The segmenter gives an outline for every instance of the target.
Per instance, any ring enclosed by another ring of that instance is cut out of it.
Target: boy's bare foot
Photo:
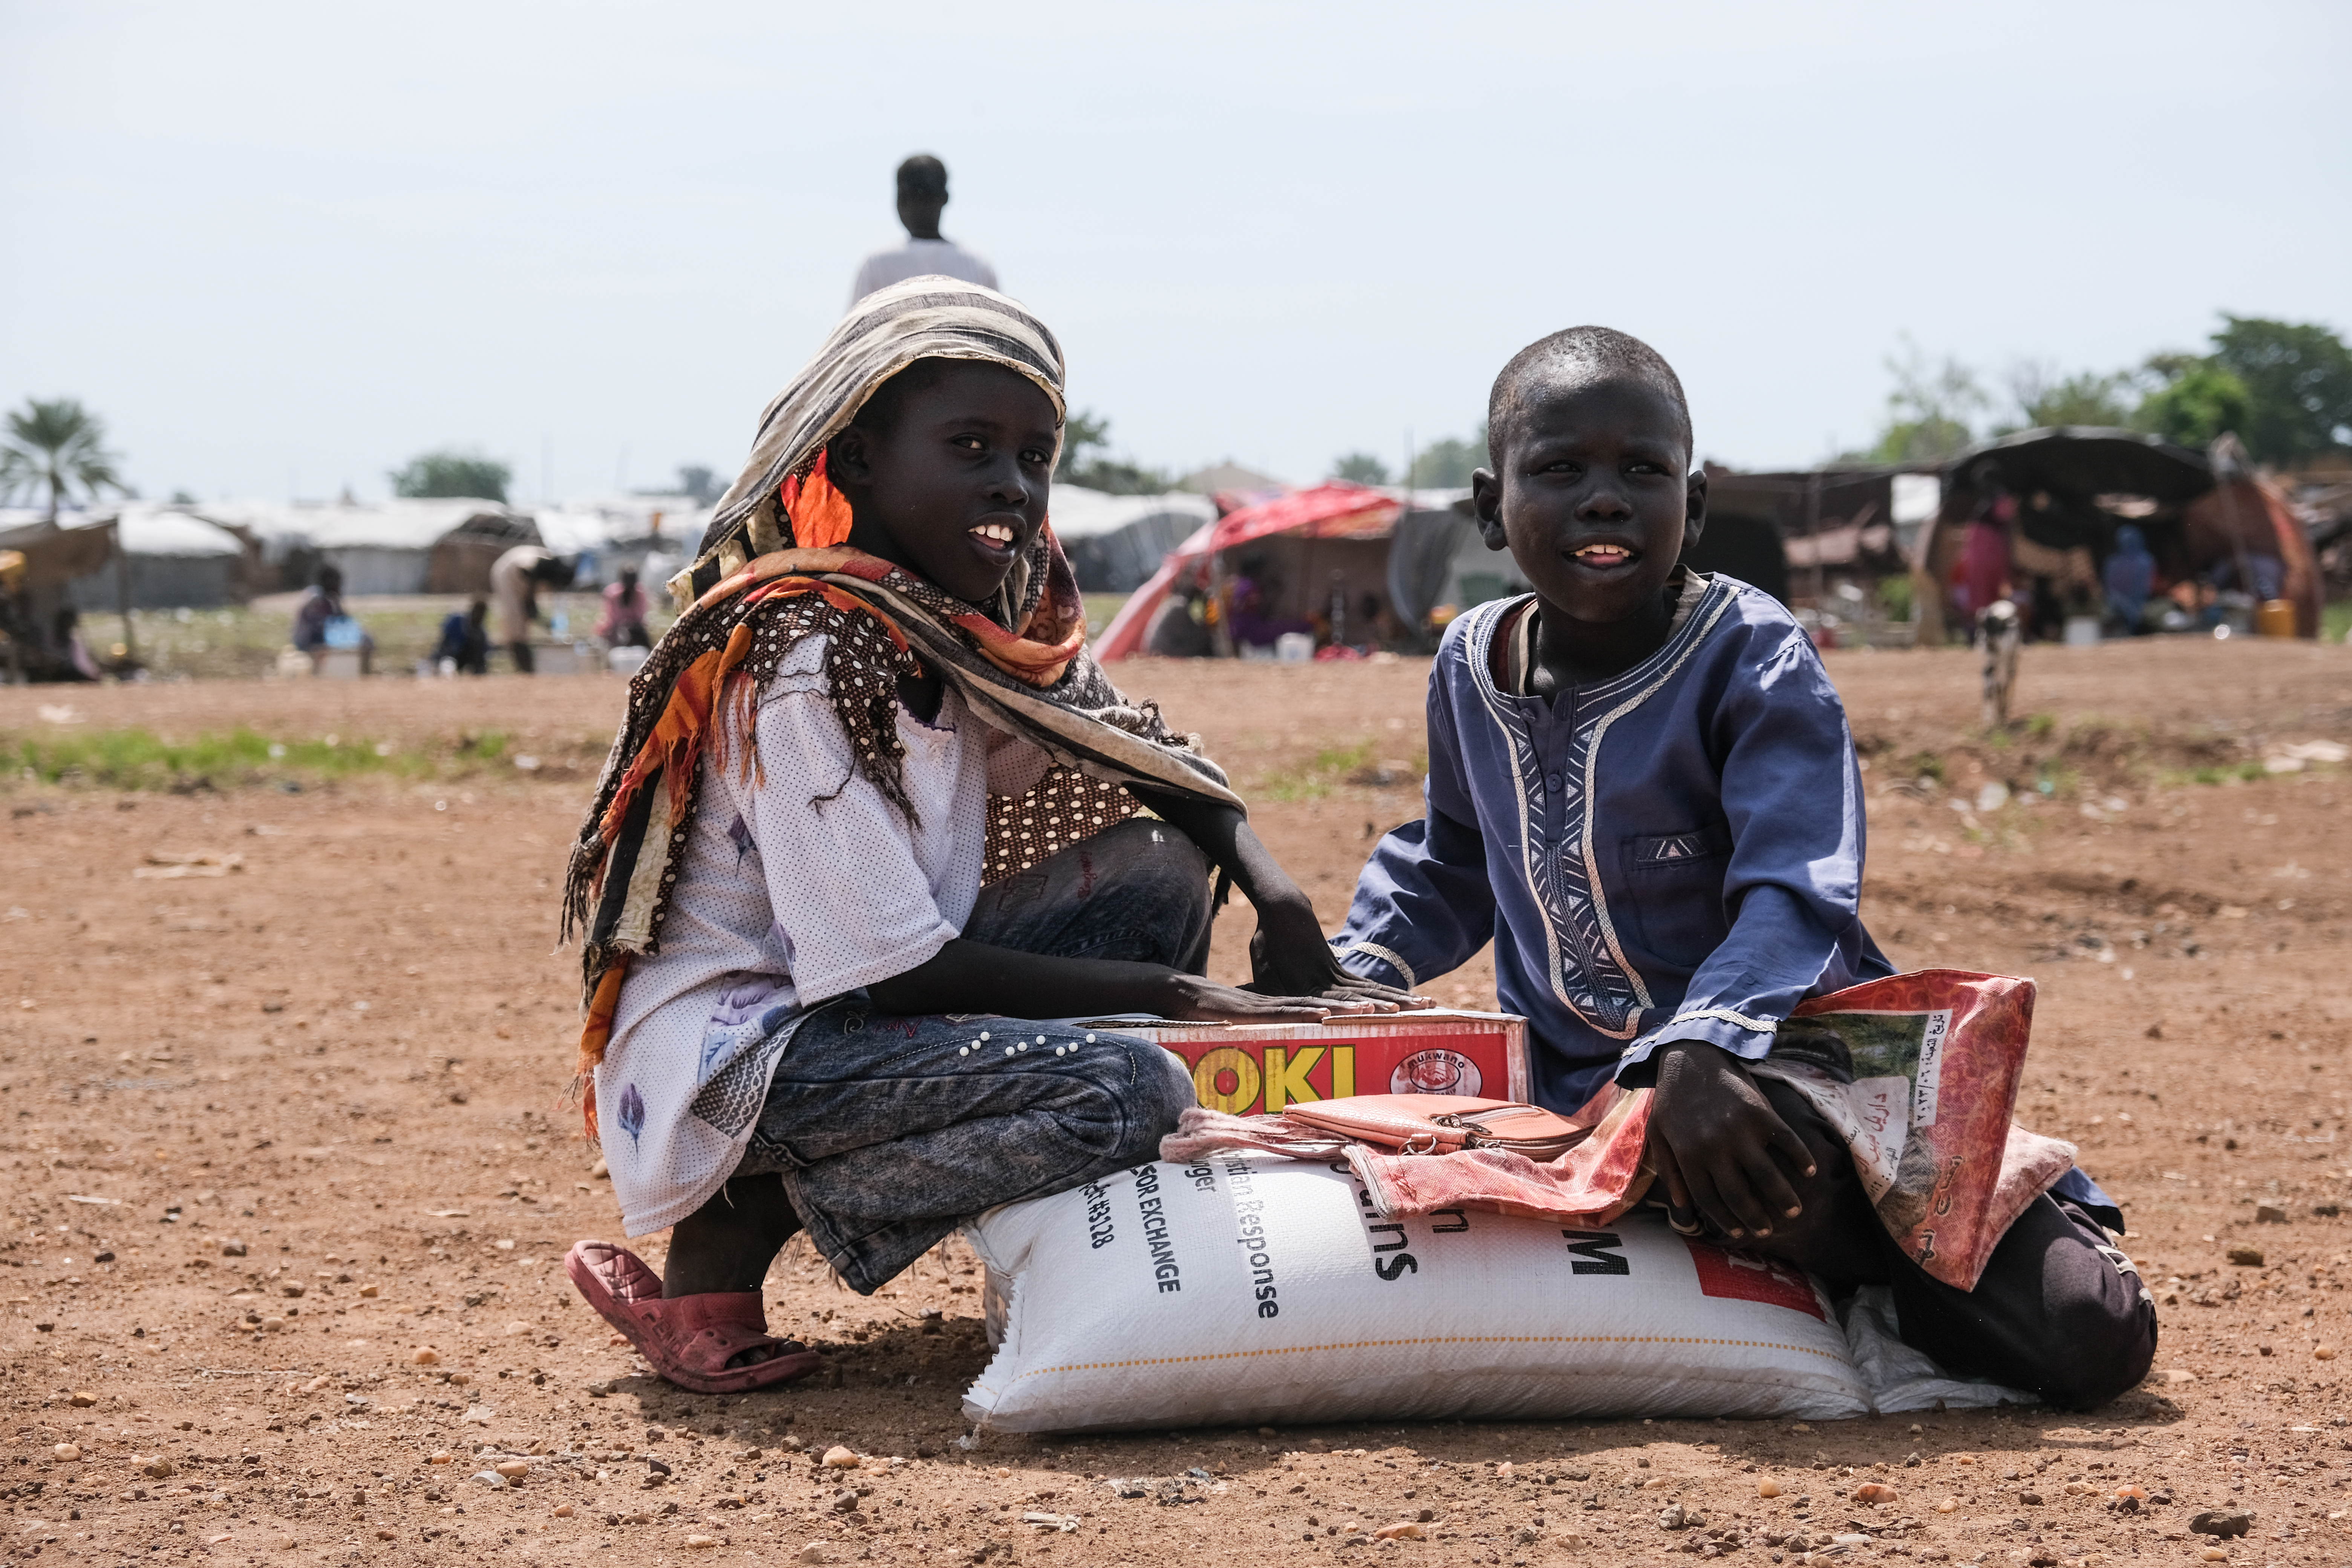
[[[703,1205],[674,1227],[664,1272],[662,1293],[665,1300],[709,1292],[760,1290],[772,1260],[801,1225],[782,1185],[780,1174],[732,1178]]]

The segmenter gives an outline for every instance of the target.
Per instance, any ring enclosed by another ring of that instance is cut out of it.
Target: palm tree
[[[105,449],[103,422],[74,399],[31,399],[23,410],[6,415],[6,435],[0,437],[0,495],[46,488],[49,521],[53,525],[64,502],[77,488],[91,501],[104,489],[131,493],[116,469],[117,457]]]

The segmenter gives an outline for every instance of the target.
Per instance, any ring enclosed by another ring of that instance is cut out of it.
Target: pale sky
[[[386,471],[422,449],[454,443],[510,462],[519,500],[656,485],[687,461],[733,473],[764,403],[824,337],[864,253],[898,241],[891,171],[912,151],[942,156],[953,182],[946,234],[983,254],[1066,344],[1073,405],[1108,416],[1127,454],[1179,470],[1225,458],[1305,482],[1343,453],[1469,433],[1501,363],[1535,336],[1588,321],[1632,331],[1668,355],[1690,390],[1701,453],[1743,467],[1804,465],[1874,433],[1903,335],[1998,375],[2021,359],[2076,371],[2202,345],[2221,310],[2352,326],[2351,7],[2339,4],[155,4],[0,0],[0,404],[72,395],[102,414],[131,480],[152,497],[383,496]]]

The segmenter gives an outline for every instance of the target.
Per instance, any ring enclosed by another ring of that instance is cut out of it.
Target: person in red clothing
[[[608,647],[649,647],[652,642],[646,624],[646,602],[635,567],[622,567],[615,582],[604,588],[601,616],[595,628],[595,636]]]
[[[1956,573],[1955,591],[1962,614],[1970,625],[1988,608],[2011,593],[2011,552],[2010,530],[2016,514],[2016,502],[2008,493],[1993,488],[1968,525]]]

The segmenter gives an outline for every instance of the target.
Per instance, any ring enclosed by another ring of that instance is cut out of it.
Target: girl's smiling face
[[[1543,603],[1546,616],[1597,626],[1643,620],[1655,614],[1685,543],[1697,536],[1705,517],[1705,477],[1688,474],[1688,443],[1680,410],[1664,391],[1636,377],[1566,377],[1531,396],[1513,418],[1496,471],[1474,475],[1474,506],[1489,548],[1507,548]]]
[[[1044,525],[1058,437],[1054,405],[1043,391],[1021,374],[984,361],[920,360],[881,387],[828,449],[827,473],[851,504],[854,521],[847,543],[908,569],[960,599],[978,605],[990,601]]]

